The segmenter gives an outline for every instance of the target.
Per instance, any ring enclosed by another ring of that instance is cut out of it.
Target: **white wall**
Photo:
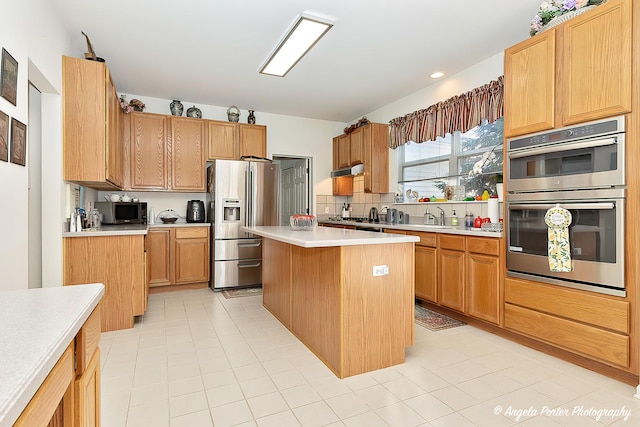
[[[0,44],[18,61],[18,82],[17,105],[13,105],[0,97],[0,110],[28,125],[28,81],[31,69],[37,69],[40,77],[49,82],[48,89],[59,94],[61,90],[61,56],[68,48],[68,37],[61,25],[53,6],[46,0],[9,0],[2,3],[3,22],[0,26]],[[29,157],[26,168],[9,163],[0,162],[0,196],[5,202],[4,209],[0,209],[0,290],[17,289],[26,289],[28,285],[28,219],[26,214],[28,209],[28,179]],[[57,271],[43,270],[43,281],[50,281],[59,286],[61,282],[61,264],[62,256],[61,239],[51,239],[51,233],[60,233],[59,229],[47,231],[42,239],[56,242],[44,248],[44,254],[56,264]],[[43,119],[43,143],[57,148],[57,152],[61,152],[60,115],[55,120],[58,132],[51,132],[51,126],[44,123],[51,118]],[[43,183],[48,183],[47,187],[43,186],[43,193],[49,191],[60,183],[62,176],[50,170],[56,170],[56,166],[43,171]],[[51,214],[55,216],[56,207],[60,202],[59,198],[50,204],[43,204],[51,207]],[[44,158],[45,162],[60,162],[60,154],[51,158]],[[43,111],[48,111],[49,101],[43,98]],[[55,197],[58,193],[54,190],[48,195]],[[61,111],[54,104],[53,110]],[[60,103],[58,95],[57,106]]]

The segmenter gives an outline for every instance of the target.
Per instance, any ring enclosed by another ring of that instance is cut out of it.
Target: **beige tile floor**
[[[260,296],[228,299],[207,289],[150,295],[148,312],[137,320],[134,328],[102,334],[102,425],[106,427],[153,426],[223,427],[227,426],[304,427],[327,426],[371,427],[382,426],[480,426],[495,427],[516,425],[533,426],[640,426],[640,400],[633,398],[635,388],[554,358],[469,326],[433,332],[416,325],[414,346],[408,349],[405,364],[341,380],[337,378],[296,338],[262,307]],[[612,411],[629,411],[626,420]]]

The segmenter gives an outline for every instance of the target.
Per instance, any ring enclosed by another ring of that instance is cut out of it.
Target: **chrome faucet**
[[[443,209],[438,206],[437,205],[437,209],[441,210],[440,211],[439,217],[440,225],[444,226],[445,224],[445,214]]]

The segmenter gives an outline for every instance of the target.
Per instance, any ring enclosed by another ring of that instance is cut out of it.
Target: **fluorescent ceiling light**
[[[430,77],[434,79],[436,79],[444,76],[444,73],[442,72],[436,72],[430,75]]]
[[[301,14],[297,19],[286,35],[280,42],[269,58],[260,70],[260,73],[283,77],[302,58],[333,25],[332,23],[317,17],[306,14]]]

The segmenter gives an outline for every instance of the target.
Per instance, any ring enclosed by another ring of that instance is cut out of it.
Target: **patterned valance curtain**
[[[465,132],[481,124],[482,119],[486,119],[490,123],[503,116],[503,84],[504,76],[500,76],[498,79],[460,95],[418,111],[390,120],[390,148],[394,149],[410,141],[421,143],[427,141],[434,140],[439,136],[444,137],[446,133],[452,133],[456,131]]]

